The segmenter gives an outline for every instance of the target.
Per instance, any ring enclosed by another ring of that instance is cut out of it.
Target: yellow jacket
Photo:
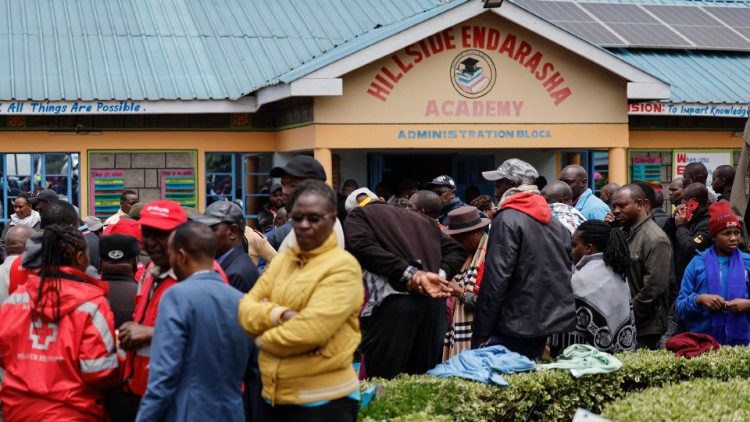
[[[345,397],[358,388],[358,379],[352,367],[353,353],[361,341],[358,316],[364,295],[360,265],[352,255],[339,247],[335,235],[331,235],[319,248],[306,252],[294,247],[276,256],[248,294],[240,301],[238,319],[243,328],[254,337],[260,351],[259,364],[263,386],[262,396],[276,404],[302,404]],[[288,308],[300,313],[282,324],[278,323],[281,316]]]

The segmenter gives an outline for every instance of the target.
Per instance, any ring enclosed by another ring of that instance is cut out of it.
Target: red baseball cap
[[[142,246],[142,241],[141,226],[139,222],[135,220],[128,218],[123,217],[118,220],[118,222],[112,225],[106,226],[103,233],[104,235],[117,234],[125,235],[135,237]]]
[[[187,221],[187,216],[185,210],[176,202],[167,200],[148,202],[141,211],[141,217],[138,221],[142,226],[154,228],[159,230],[168,231],[174,230],[178,226]]]

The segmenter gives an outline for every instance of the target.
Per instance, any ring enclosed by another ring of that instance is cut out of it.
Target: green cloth
[[[610,373],[622,368],[622,362],[610,354],[600,351],[590,345],[576,344],[570,346],[563,351],[557,362],[548,364],[536,365],[539,370],[558,369],[568,369],[574,377],[578,378],[583,375],[592,374]]]

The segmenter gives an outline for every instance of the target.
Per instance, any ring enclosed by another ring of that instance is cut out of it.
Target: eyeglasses
[[[320,221],[333,215],[336,213],[327,213],[329,214],[319,215],[315,214],[307,215],[301,216],[303,215],[293,215],[289,217],[293,224],[301,224],[305,219],[311,224],[318,224]]]

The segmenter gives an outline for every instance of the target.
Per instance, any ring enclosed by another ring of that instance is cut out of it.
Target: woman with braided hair
[[[626,280],[630,256],[626,234],[620,228],[613,228],[608,224],[599,220],[590,220],[581,224],[575,232],[572,241],[572,253],[575,266],[571,281],[576,303],[577,322],[574,331],[554,336],[552,340],[552,352],[559,351],[572,344],[588,344],[604,352],[612,353],[635,349],[636,343],[635,323],[630,300],[630,292]]]
[[[73,227],[62,225],[50,225],[43,230],[41,245],[41,268],[11,295],[0,309],[0,366],[6,370],[1,396],[4,420],[8,422],[36,420],[75,421],[105,421],[102,390],[116,384],[119,378],[118,362],[114,340],[114,318],[106,299],[107,285],[86,275],[84,271],[89,264],[87,245],[83,236]]]

